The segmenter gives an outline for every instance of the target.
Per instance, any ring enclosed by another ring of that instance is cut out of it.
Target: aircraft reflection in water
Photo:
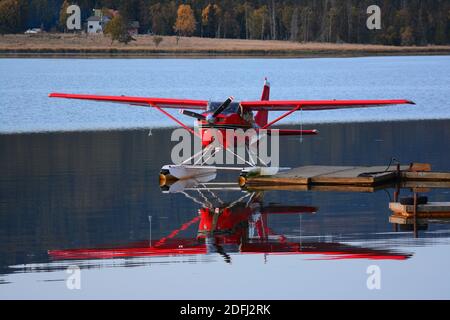
[[[267,205],[263,204],[264,192],[247,193],[233,202],[225,202],[218,196],[216,191],[236,191],[241,189],[230,184],[217,184],[204,183],[197,185],[198,181],[183,180],[169,186],[162,187],[165,193],[181,193],[196,203],[200,205],[199,214],[163,238],[155,241],[144,241],[130,244],[124,247],[91,249],[52,250],[48,253],[53,260],[74,260],[122,258],[140,257],[220,254],[226,262],[231,262],[231,254],[235,253],[246,254],[295,254],[320,255],[314,259],[345,259],[406,260],[412,256],[409,254],[399,253],[391,250],[367,248],[340,243],[300,241],[291,241],[285,235],[279,234],[269,226],[268,219],[269,215],[314,215],[319,209],[315,207],[305,206],[289,206],[278,204],[271,204]],[[198,229],[196,238],[182,238],[182,232],[195,225]]]

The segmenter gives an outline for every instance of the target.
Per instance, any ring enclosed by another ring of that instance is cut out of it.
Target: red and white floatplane
[[[394,100],[286,100],[280,101],[270,100],[270,86],[266,78],[260,101],[245,101],[235,102],[233,97],[229,97],[225,102],[213,102],[206,100],[172,99],[164,98],[92,95],[57,93],[50,93],[50,98],[56,98],[75,99],[124,104],[147,107],[157,110],[175,122],[193,135],[201,140],[201,151],[179,164],[167,165],[162,168],[160,178],[165,181],[169,179],[181,180],[194,178],[201,182],[212,181],[216,176],[217,170],[234,170],[246,173],[252,172],[262,175],[271,175],[277,173],[281,168],[270,167],[263,162],[249,154],[249,160],[243,159],[247,165],[246,167],[221,167],[208,165],[207,160],[217,152],[230,152],[237,156],[232,147],[245,147],[249,153],[248,147],[249,141],[248,136],[244,139],[234,139],[230,141],[227,135],[226,130],[238,130],[243,133],[251,129],[257,136],[260,131],[270,136],[275,131],[280,136],[305,136],[318,134],[318,130],[297,130],[275,129],[273,126],[283,119],[299,111],[313,111],[356,108],[383,107],[394,105],[415,104],[411,101],[402,99]],[[197,130],[187,125],[172,114],[167,111],[171,109],[178,109],[182,115],[195,118],[197,122]],[[275,119],[269,122],[269,115],[270,111],[284,112]],[[222,137],[217,142],[217,136]],[[218,135],[211,132],[220,133]]]

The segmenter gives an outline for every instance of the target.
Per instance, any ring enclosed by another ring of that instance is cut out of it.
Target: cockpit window
[[[239,111],[239,107],[240,103],[238,102],[232,102],[230,105],[223,113],[224,114],[238,113]],[[223,103],[224,102],[210,102],[208,106],[208,112],[213,112],[217,110]]]

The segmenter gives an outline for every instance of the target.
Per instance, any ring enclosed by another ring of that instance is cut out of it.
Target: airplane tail
[[[263,111],[258,111],[256,115],[255,116],[255,120],[256,124],[260,127],[264,127],[268,122],[268,116],[269,112],[265,110],[261,110]],[[266,77],[263,90],[261,98],[261,101],[266,101],[270,100],[270,84]]]

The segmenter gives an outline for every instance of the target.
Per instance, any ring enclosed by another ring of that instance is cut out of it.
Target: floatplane
[[[235,136],[231,142],[227,135],[226,130],[240,130],[244,132],[251,130],[257,134],[264,131],[265,136],[277,133],[280,136],[306,136],[319,134],[317,130],[297,130],[273,129],[275,124],[296,112],[357,108],[382,107],[396,105],[415,104],[409,100],[288,100],[280,101],[270,100],[270,85],[266,78],[260,101],[244,101],[236,102],[233,97],[229,97],[224,103],[204,100],[172,99],[163,98],[95,95],[56,93],[51,93],[48,97],[55,98],[73,99],[125,104],[136,106],[149,107],[158,111],[201,140],[201,151],[178,164],[166,165],[160,171],[160,182],[163,186],[167,181],[173,181],[196,178],[200,183],[206,183],[215,179],[218,170],[240,171],[242,175],[254,174],[265,175],[273,175],[281,170],[277,167],[271,167],[250,153],[249,143],[254,143],[251,138],[237,139]],[[246,148],[250,160],[243,159],[247,166],[240,167],[210,166],[207,161],[213,155],[219,152],[229,152],[239,157],[230,146]],[[178,109],[182,115],[196,119],[198,131],[192,128],[167,111],[171,109]],[[270,111],[283,112],[280,116],[269,122]],[[217,135],[211,133],[218,132],[220,137],[220,142],[216,140]]]

